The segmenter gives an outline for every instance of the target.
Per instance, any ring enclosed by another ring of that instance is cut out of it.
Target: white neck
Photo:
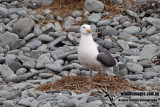
[[[92,41],[93,41],[93,38],[91,34],[87,36],[85,35],[81,35],[81,42],[84,41],[89,41],[87,40]]]
[[[86,45],[87,43],[88,46],[92,45],[96,45],[96,44],[93,39],[92,35],[91,34],[87,36],[85,35],[81,35],[80,44],[81,45]]]

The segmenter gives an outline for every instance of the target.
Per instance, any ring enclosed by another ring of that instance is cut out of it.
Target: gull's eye
[[[83,28],[85,28],[84,25]]]

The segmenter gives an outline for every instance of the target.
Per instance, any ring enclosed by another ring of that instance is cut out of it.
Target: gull
[[[85,67],[89,68],[90,72],[90,76],[92,76],[92,70],[99,71],[100,74],[103,70],[105,70],[109,67],[111,67],[115,65],[116,65],[116,61],[111,55],[108,51],[108,50],[99,45],[95,42],[94,41],[91,33],[91,29],[90,25],[85,24],[81,26],[80,30],[81,34],[80,43],[78,49],[78,58],[81,64]]]

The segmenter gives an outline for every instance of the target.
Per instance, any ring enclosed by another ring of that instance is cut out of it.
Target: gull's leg
[[[90,69],[90,77],[92,77],[92,69]]]
[[[100,71],[97,73],[100,74],[103,72],[103,68],[101,66],[100,68]]]

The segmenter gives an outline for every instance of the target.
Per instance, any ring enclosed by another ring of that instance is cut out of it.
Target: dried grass
[[[126,80],[124,80],[119,76],[110,76],[110,77],[103,74],[99,74],[93,77],[81,76],[65,76],[61,78],[63,79],[56,81],[58,82],[52,83],[48,83],[40,86],[36,88],[36,90],[44,92],[50,92],[54,90],[69,91],[73,91],[77,93],[85,93],[90,91],[94,89],[102,90],[106,90],[108,93],[113,94],[118,93],[116,92],[121,92],[133,89],[140,90],[145,90],[145,87],[137,87],[133,85]]]
[[[42,6],[39,8],[34,10],[37,11],[40,15],[45,9],[49,9],[52,10],[53,15],[54,14],[59,13],[62,18],[64,18],[64,17],[69,15],[74,11],[76,10],[81,12],[84,13],[85,11],[84,4],[86,0],[54,0],[54,2],[52,6]],[[104,7],[104,12],[109,12],[109,15],[103,16],[102,20],[110,18],[112,18],[118,14],[120,14],[125,10],[129,8],[131,8],[136,5],[134,4],[133,0],[129,0],[124,2],[120,5],[112,6],[111,2],[113,1],[111,0],[99,0],[102,1],[104,3],[105,9]],[[86,21],[88,20],[86,19],[84,20],[83,20],[79,22],[77,22],[77,24],[81,24]],[[131,6],[132,7],[126,7],[126,4],[130,2]],[[64,15],[65,14],[67,15]]]

